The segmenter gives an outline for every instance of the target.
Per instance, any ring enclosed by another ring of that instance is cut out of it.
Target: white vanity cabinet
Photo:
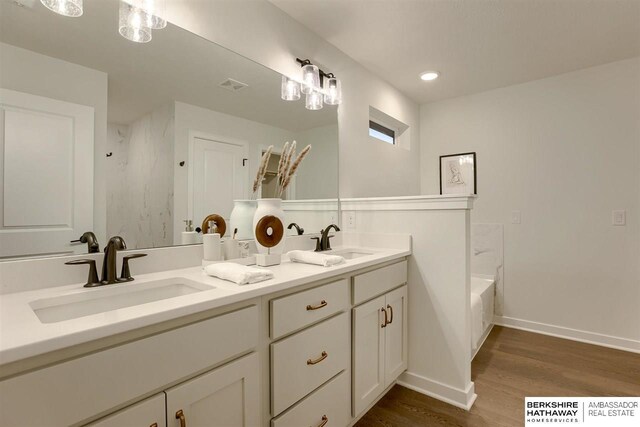
[[[89,424],[88,427],[121,427],[125,426],[156,427],[166,427],[165,404],[165,393],[160,393],[143,401],[128,407],[102,419],[94,423]]]
[[[368,298],[372,293],[391,288],[396,288],[354,308],[353,313],[353,362],[352,366],[353,376],[353,412],[356,417],[374,402],[386,388],[390,386],[407,367],[407,286],[401,284],[406,283],[406,262],[402,262],[354,277],[354,298]],[[367,282],[372,283],[372,287],[366,288]]]
[[[169,427],[198,427],[221,426],[254,427],[260,424],[260,390],[259,359],[256,352],[176,386],[166,391],[167,422]]]

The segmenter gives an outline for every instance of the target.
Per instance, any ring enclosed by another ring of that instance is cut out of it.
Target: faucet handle
[[[96,264],[95,260],[89,259],[80,259],[76,260],[69,261],[64,264],[69,265],[82,265],[87,264],[90,266],[88,275],[87,282],[83,287],[91,287],[100,286],[101,283],[98,277],[97,271]]]
[[[336,236],[334,235],[328,235],[326,239],[326,246],[325,250],[331,250],[330,239]]]
[[[313,237],[309,238],[312,240],[316,240],[316,245],[315,252],[320,252],[322,250],[321,247],[321,242],[320,237]]]
[[[119,281],[132,281],[135,279],[131,275],[129,265],[129,260],[131,259],[140,258],[148,255],[145,253],[136,253],[138,254],[133,254],[123,257],[122,267],[121,274]]]

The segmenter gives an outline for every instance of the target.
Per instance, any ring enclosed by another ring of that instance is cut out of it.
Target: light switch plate
[[[625,226],[626,224],[626,211],[624,210],[616,210],[612,211],[612,225],[617,226]]]
[[[511,223],[514,224],[521,224],[521,212],[519,211],[512,211],[511,214]]]

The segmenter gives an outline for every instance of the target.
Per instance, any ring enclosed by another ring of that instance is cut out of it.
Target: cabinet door
[[[367,303],[353,309],[353,411],[355,417],[368,407],[383,391],[385,387],[384,368],[384,319],[385,297],[381,296]]]
[[[259,360],[256,352],[179,385],[166,391],[167,399],[167,423],[169,427],[178,427],[186,425],[190,427],[200,427],[223,426],[227,427],[254,426],[260,425],[260,391]]]
[[[386,294],[386,302],[385,307],[388,313],[388,318],[389,322],[384,330],[385,338],[385,379],[384,388],[388,387],[407,367],[407,286],[403,286]]]
[[[154,427],[166,427],[165,412],[165,394],[161,393],[143,401],[128,407],[88,425],[91,427],[121,427],[125,426]]]

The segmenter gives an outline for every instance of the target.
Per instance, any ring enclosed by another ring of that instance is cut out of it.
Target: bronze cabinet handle
[[[388,323],[388,314],[384,307],[382,307],[380,311],[384,313],[384,321],[380,328],[382,328],[386,327]]]
[[[387,306],[388,310],[389,308],[390,314],[390,319],[388,323],[391,324],[393,321],[393,310],[392,306],[388,305]]]
[[[321,423],[316,427],[324,427],[328,422],[328,417],[325,415],[323,415],[321,419]]]
[[[322,300],[320,304],[315,306],[309,305],[307,305],[306,310],[308,311],[317,310],[326,306],[327,306],[328,303],[324,300]]]
[[[150,427],[158,427],[158,424],[156,423],[152,423],[154,424],[150,425]]]
[[[180,427],[186,427],[186,419],[183,410],[181,409],[182,410],[178,410],[175,415],[175,418],[180,420]]]
[[[307,365],[314,365],[324,360],[328,357],[328,355],[326,351],[323,351],[318,359],[314,360],[310,359],[307,360]]]

